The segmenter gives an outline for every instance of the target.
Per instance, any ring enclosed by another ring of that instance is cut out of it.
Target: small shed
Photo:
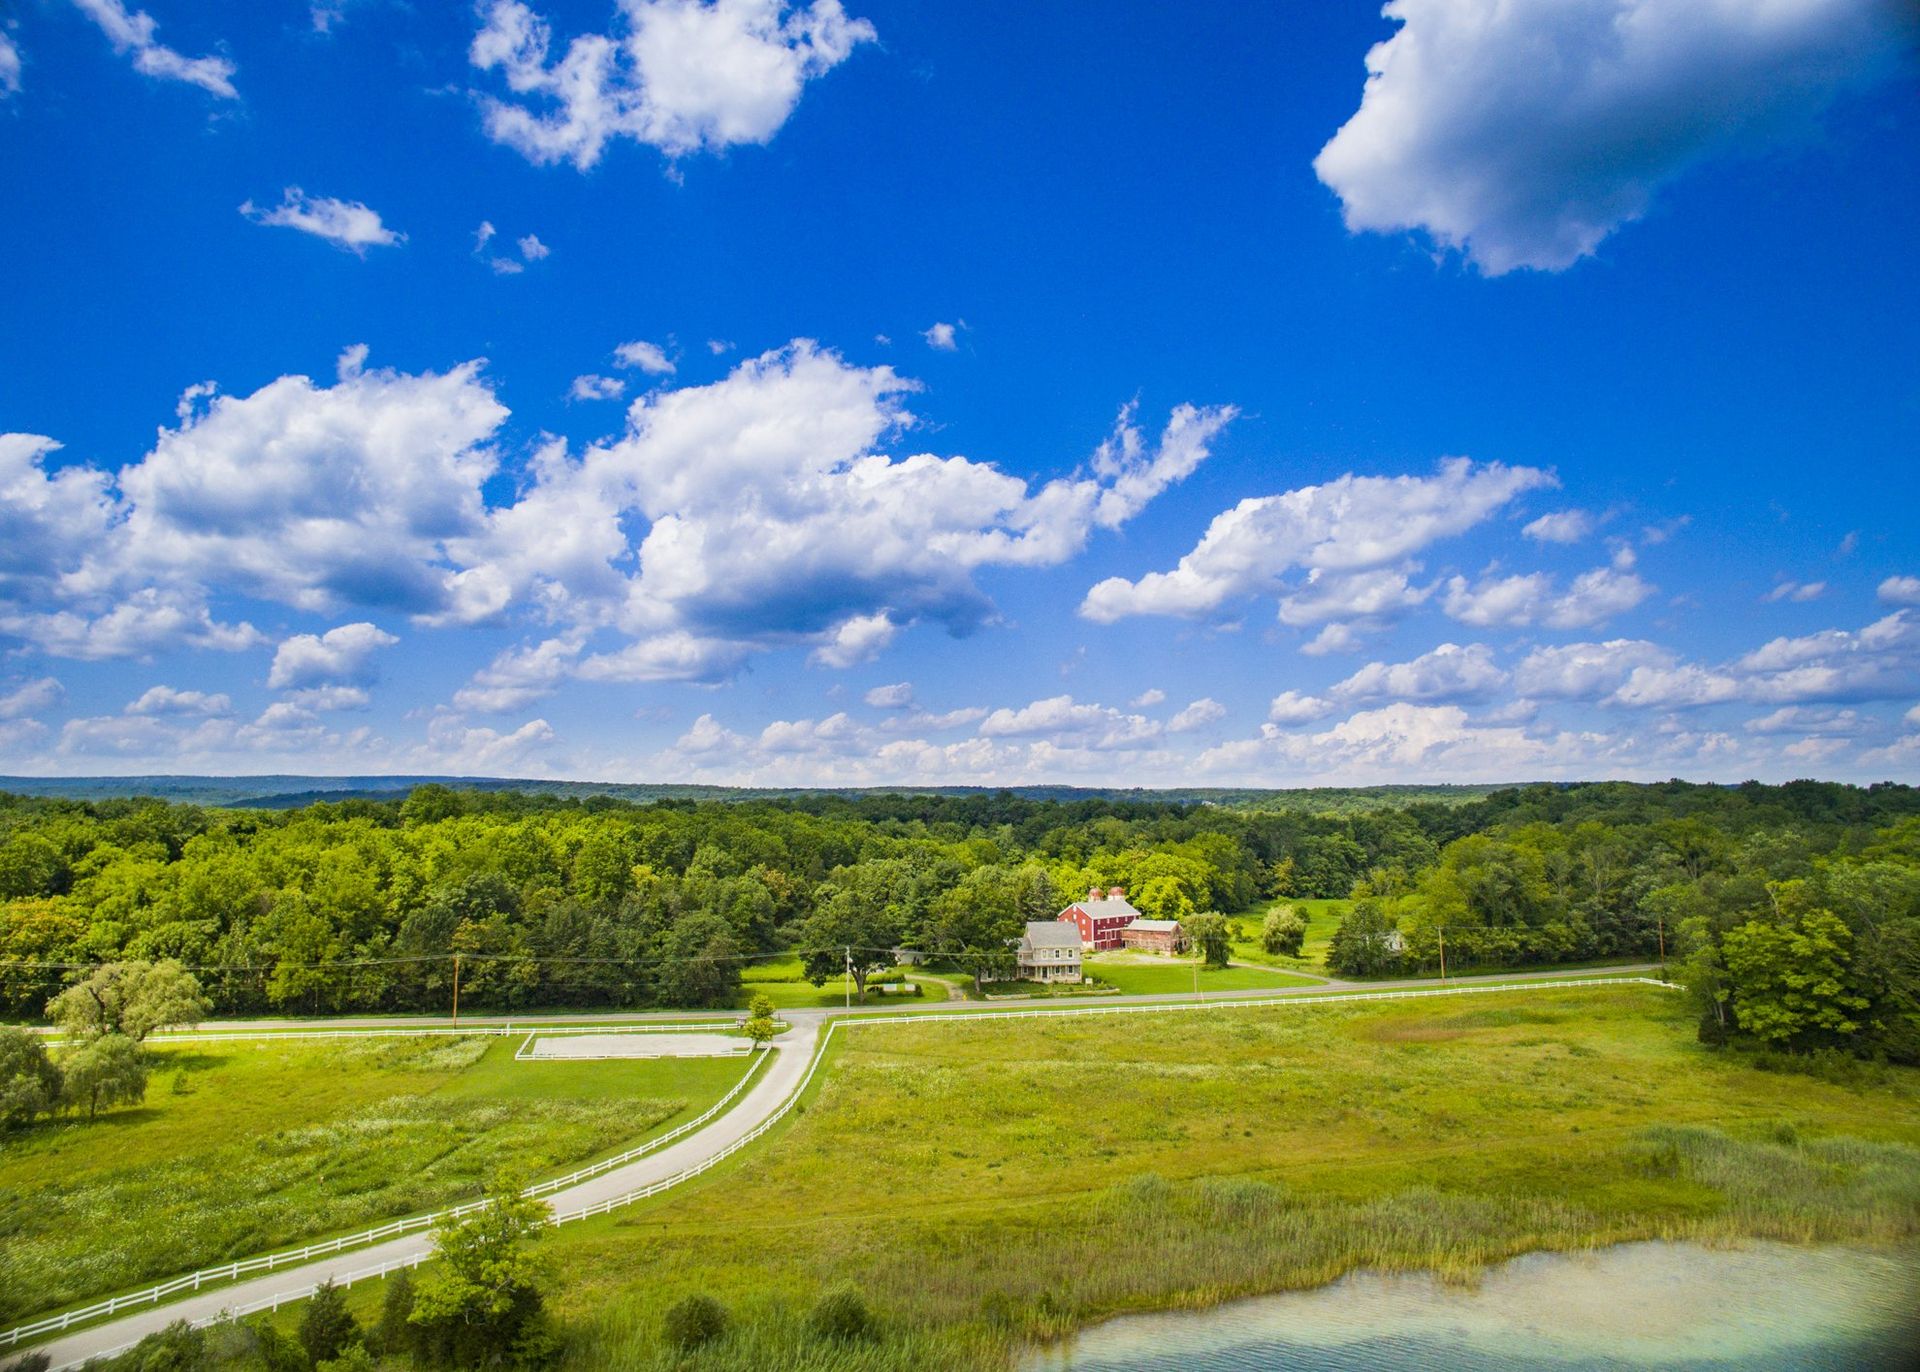
[[[1180,921],[1137,918],[1121,929],[1121,942],[1124,947],[1169,954],[1183,953],[1188,946],[1188,937]]]

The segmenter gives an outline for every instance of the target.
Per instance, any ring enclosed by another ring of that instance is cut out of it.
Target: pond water
[[[1324,1288],[1237,1302],[1211,1310],[1122,1317],[1085,1331],[1069,1343],[1033,1352],[1023,1366],[1030,1372],[1231,1372],[1284,1368],[1291,1372],[1357,1372],[1361,1369],[1551,1369],[1562,1372],[1623,1368],[1815,1372],[1920,1368],[1920,1253],[1754,1244],[1731,1250],[1649,1241],[1573,1255],[1533,1254],[1490,1270],[1472,1287],[1446,1285],[1427,1275],[1356,1274]]]

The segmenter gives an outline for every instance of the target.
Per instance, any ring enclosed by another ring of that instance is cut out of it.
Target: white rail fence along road
[[[1212,1010],[1220,1011],[1545,990],[1582,987],[1647,985],[1670,990],[1679,988],[1655,977],[1599,977],[1513,983],[1255,998],[1200,1000],[1123,1005],[836,1017],[829,1020],[802,1081],[764,1121],[709,1157],[638,1189],[583,1207],[551,1215],[549,1223],[557,1225],[599,1216],[662,1193],[708,1171],[773,1129],[806,1094],[837,1030],[875,1025],[967,1022],[992,1019],[1084,1016]],[[322,1256],[485,1208],[484,1200],[303,1249],[216,1268],[0,1334],[0,1346],[15,1347],[23,1340],[144,1304],[154,1304],[168,1295],[198,1288],[200,1277],[223,1279],[292,1264],[299,1256]],[[615,1159],[604,1160],[567,1177],[528,1188],[524,1195],[543,1195],[637,1157],[695,1129],[720,1112],[755,1073],[761,1053],[742,1081],[706,1114]],[[321,1284],[317,1283],[225,1310],[224,1315],[239,1317],[311,1297]],[[339,1286],[379,1277],[403,1267],[414,1267],[431,1255],[415,1255],[349,1273],[335,1280]],[[124,1351],[131,1343],[92,1356],[105,1356]]]
[[[483,1209],[489,1203],[483,1200],[421,1215],[408,1217],[360,1232],[266,1255],[205,1268],[137,1292],[124,1294],[0,1332],[0,1347],[12,1349],[24,1341],[146,1305],[155,1305],[169,1297],[260,1272],[269,1272],[428,1228],[445,1219],[461,1217]],[[728,1108],[755,1077],[767,1054],[756,1054],[748,1069],[721,1099],[696,1118],[624,1152],[589,1165],[564,1176],[526,1187],[522,1194],[528,1197],[544,1196],[606,1172],[665,1147],[701,1127]]]

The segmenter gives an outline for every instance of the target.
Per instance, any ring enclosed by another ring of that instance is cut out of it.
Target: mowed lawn
[[[1245,937],[1234,940],[1231,953],[1235,961],[1253,962],[1284,968],[1294,968],[1325,974],[1325,955],[1334,933],[1353,903],[1347,899],[1285,898],[1247,914],[1231,917],[1230,923],[1239,925]],[[1266,953],[1260,942],[1261,930],[1268,912],[1278,905],[1291,905],[1308,923],[1301,954],[1296,958]]]
[[[147,1101],[88,1120],[57,1120],[9,1134],[0,1148],[0,1323],[212,1264],[365,1227],[476,1196],[488,1174],[509,1163],[538,1178],[621,1149],[717,1101],[748,1067],[740,1058],[515,1063],[516,1037],[260,1040],[155,1046]]]
[[[1897,1242],[1920,1240],[1920,1071],[1867,1068],[1855,1085],[1761,1070],[1748,1058],[1703,1049],[1680,997],[1651,987],[1494,994],[1362,1005],[1311,1004],[1103,1017],[884,1025],[839,1031],[818,1094],[771,1142],[673,1194],[547,1239],[565,1277],[555,1297],[569,1332],[566,1368],[678,1366],[658,1334],[664,1307],[690,1292],[711,1292],[735,1310],[737,1331],[688,1366],[814,1365],[802,1323],[806,1307],[833,1283],[851,1281],[882,1314],[888,1334],[859,1367],[1002,1367],[1020,1338],[1054,1333],[1126,1308],[1180,1306],[1329,1280],[1356,1266],[1470,1271],[1521,1251],[1666,1235]]]
[[[742,991],[736,1002],[743,1009],[754,996],[763,994],[779,1009],[839,1007],[846,1003],[852,990],[845,976],[837,976],[816,987],[805,979],[801,961],[796,955],[748,965],[742,972]],[[868,1004],[892,1004],[907,1000],[937,1002],[947,998],[947,986],[941,980],[910,972],[907,980],[924,985],[921,997],[887,997],[869,995]],[[850,998],[858,1004],[858,996],[855,992]]]
[[[1100,954],[1088,957],[1083,964],[1089,977],[1107,983],[1126,994],[1177,994],[1213,991],[1233,991],[1318,985],[1316,978],[1261,968],[1246,967],[1206,968],[1193,957],[1141,959],[1139,955]]]

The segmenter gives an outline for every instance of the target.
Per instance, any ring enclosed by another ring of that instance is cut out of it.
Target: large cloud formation
[[[577,36],[558,60],[550,57],[552,34],[547,20],[519,0],[491,0],[469,53],[474,68],[502,73],[511,97],[481,96],[488,136],[540,164],[568,161],[583,171],[596,164],[611,141],[627,137],[675,156],[769,141],[792,114],[806,82],[828,72],[876,34],[870,23],[848,17],[838,0],[820,0],[791,10],[784,0],[619,0],[617,32]]]
[[[1292,626],[1328,624],[1338,627],[1387,621],[1422,602],[1432,590],[1411,585],[1412,557],[1427,546],[1470,530],[1523,493],[1557,484],[1545,470],[1452,458],[1430,476],[1348,476],[1272,496],[1248,498],[1215,518],[1195,548],[1170,571],[1150,573],[1134,581],[1114,576],[1090,588],[1080,609],[1082,616],[1102,624],[1137,615],[1207,617],[1257,594],[1279,595],[1279,619]]]
[[[490,704],[535,698],[570,673],[601,680],[716,680],[771,646],[810,647],[818,664],[841,668],[874,656],[905,626],[929,620],[963,635],[994,617],[993,605],[974,579],[983,568],[1054,566],[1081,550],[1095,530],[1119,528],[1202,462],[1233,409],[1178,406],[1156,438],[1139,430],[1130,406],[1080,471],[1037,485],[969,457],[880,451],[915,425],[904,401],[917,387],[887,367],[858,367],[804,340],[747,361],[715,383],[655,391],[632,404],[623,432],[574,456],[556,439],[535,453],[513,498],[490,504],[486,485],[502,472],[496,437],[508,415],[476,361],[420,375],[367,367],[365,348],[348,349],[332,386],[289,375],[240,398],[193,386],[151,452],[113,477],[84,464],[53,468],[54,440],[29,434],[0,437],[0,629],[57,656],[142,655],[181,645],[246,647],[262,640],[250,627],[219,624],[208,605],[235,596],[328,616],[348,608],[404,615],[429,627],[493,622],[520,610],[562,629],[537,648],[511,651],[474,683],[472,698]]]
[[[1402,27],[1366,55],[1368,77],[1360,108],[1320,151],[1314,169],[1341,200],[1350,231],[1424,231],[1439,247],[1459,250],[1489,276],[1524,268],[1561,270],[1593,252],[1613,230],[1647,212],[1659,188],[1707,156],[1781,139],[1803,129],[1842,92],[1884,76],[1920,36],[1920,12],[1906,0],[1392,0],[1383,12]]]

